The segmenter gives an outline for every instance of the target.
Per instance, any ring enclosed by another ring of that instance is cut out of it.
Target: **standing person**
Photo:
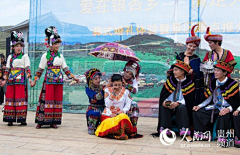
[[[113,138],[121,140],[125,140],[129,138],[134,136],[134,133],[132,124],[129,118],[126,114],[129,110],[131,105],[132,100],[131,99],[129,90],[128,90],[123,87],[122,78],[120,74],[115,74],[111,77],[111,81],[113,85],[112,87],[109,87],[104,90],[105,92],[104,96],[105,104],[106,107],[103,112],[101,116],[101,123],[98,127],[95,133],[96,136],[101,137],[109,136]]]
[[[101,114],[103,111],[105,107],[104,100],[104,90],[103,92],[104,86],[100,85],[100,82],[102,74],[99,69],[93,68],[92,68],[85,73],[85,74],[87,82],[85,90],[87,95],[88,96],[90,105],[89,104],[88,109],[86,113],[87,124],[88,128],[88,132],[90,135],[94,135],[97,128],[101,121]]]
[[[214,65],[214,70],[215,78],[211,82],[209,86],[206,90],[204,94],[205,94],[205,98],[202,103],[197,106],[193,106],[193,122],[195,133],[194,135],[201,137],[203,133],[207,131],[207,128],[210,123],[214,123],[217,119],[216,133],[218,131],[222,131],[225,133],[218,137],[218,142],[226,144],[227,140],[227,136],[228,136],[226,132],[229,128],[229,124],[231,119],[232,113],[240,106],[239,99],[239,87],[238,83],[226,75],[230,74],[233,70],[233,66],[225,62],[221,61],[217,61],[217,65]]]
[[[215,65],[217,62],[217,60],[224,61],[222,62],[226,62],[229,64],[233,66],[235,66],[237,63],[234,58],[230,50],[224,49],[221,47],[223,38],[222,35],[218,34],[216,34],[214,35],[210,33],[210,27],[208,27],[206,31],[206,35],[204,37],[207,42],[208,42],[209,46],[210,47],[212,51],[206,53],[205,58],[204,56],[203,62],[211,61],[213,62],[212,65]],[[214,74],[212,70],[212,73],[206,73],[205,78],[205,84],[208,86],[214,78]],[[230,74],[226,75],[229,77],[230,77]]]
[[[5,70],[2,83],[2,88],[7,82],[6,101],[4,108],[3,122],[8,122],[8,126],[12,126],[14,121],[15,122],[21,123],[21,125],[27,125],[26,120],[27,115],[28,99],[27,86],[27,82],[28,80],[30,84],[32,83],[31,78],[30,61],[28,55],[23,52],[22,50],[24,46],[24,44],[23,33],[18,31],[12,31],[11,34],[12,54],[8,56],[6,67],[6,70]]]
[[[161,132],[165,129],[172,129],[172,116],[176,114],[176,121],[179,132],[182,137],[186,134],[185,140],[190,141],[192,141],[191,135],[190,128],[192,125],[192,110],[193,104],[195,101],[195,87],[193,82],[189,76],[186,76],[191,68],[189,65],[179,60],[177,60],[177,61],[173,66],[173,75],[169,76],[162,89],[159,100],[159,113],[158,122],[157,133],[153,133],[152,136],[159,136]]]
[[[3,75],[6,68],[6,63],[5,56],[2,54],[0,54],[1,61],[0,76],[0,83],[1,83],[3,79]],[[0,87],[0,105],[3,104],[4,104],[4,96],[6,92],[6,85],[2,86],[4,87]]]
[[[188,37],[186,40],[186,51],[179,54],[176,57],[177,60],[180,60],[184,62],[189,65],[193,69],[190,69],[189,73],[192,79],[195,84],[195,101],[196,99],[195,105],[199,104],[200,101],[203,96],[204,90],[204,79],[203,74],[200,70],[200,67],[201,61],[198,55],[194,54],[194,53],[196,49],[199,45],[201,40],[198,36],[195,35],[194,30],[197,25],[197,24],[193,26],[191,30],[191,37]]]
[[[36,128],[39,129],[43,125],[49,125],[53,128],[57,128],[61,124],[62,116],[62,110],[63,88],[63,77],[61,69],[64,71],[68,78],[75,80],[77,82],[79,82],[79,79],[76,79],[74,75],[70,72],[63,56],[59,51],[60,43],[62,42],[60,36],[57,32],[56,28],[52,26],[45,29],[46,39],[47,43],[46,44],[49,49],[47,52],[42,55],[38,70],[35,76],[34,81],[31,86],[33,87],[39,79],[44,71],[45,67],[47,67],[47,69],[42,88],[39,99],[39,104],[38,102],[36,113],[36,117],[35,121],[37,124]]]

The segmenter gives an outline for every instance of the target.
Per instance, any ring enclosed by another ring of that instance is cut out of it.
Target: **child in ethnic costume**
[[[229,50],[224,49],[221,47],[222,43],[222,35],[216,34],[214,35],[210,33],[210,27],[208,27],[206,33],[205,37],[204,35],[205,40],[209,43],[209,47],[210,47],[212,51],[206,53],[205,57],[203,60],[203,62],[211,61],[214,62],[215,65],[217,60],[218,60],[229,63],[230,65],[235,66],[237,63],[234,58],[232,54]],[[205,76],[205,82],[207,86],[209,85],[214,78],[213,70],[212,69],[212,73],[207,73]],[[230,77],[230,74],[228,74],[228,77]]]
[[[47,42],[46,45],[51,48],[47,52],[42,55],[38,70],[36,73],[34,81],[32,86],[34,86],[41,76],[46,66],[47,66],[47,69],[43,84],[42,90],[39,99],[39,101],[36,112],[36,118],[35,122],[37,123],[36,129],[41,128],[42,125],[49,125],[54,128],[61,124],[62,116],[62,110],[63,88],[63,77],[61,69],[64,71],[68,78],[75,80],[77,82],[79,82],[79,79],[76,79],[74,75],[70,72],[63,56],[59,51],[59,43],[62,43],[60,36],[59,36],[55,27],[52,26],[45,29],[46,39]]]
[[[207,131],[208,124],[213,123],[217,120],[216,133],[218,131],[222,131],[225,133],[229,128],[229,123],[231,119],[232,112],[236,110],[240,104],[239,103],[239,88],[238,83],[226,75],[230,74],[233,70],[233,66],[225,62],[221,61],[217,61],[217,63],[214,67],[214,71],[215,77],[211,82],[209,86],[204,93],[205,97],[202,103],[197,106],[192,107],[194,111],[193,114],[193,122],[195,131],[194,135],[201,137],[203,132]],[[227,139],[226,136],[228,135],[223,133],[222,137],[218,137],[218,142],[227,144]]]
[[[7,80],[7,82],[6,101],[4,109],[3,121],[8,123],[9,126],[12,126],[14,121],[15,122],[21,123],[21,125],[27,125],[26,121],[27,113],[28,100],[27,85],[27,78],[31,85],[32,82],[31,79],[30,61],[28,55],[23,52],[22,50],[24,46],[24,44],[23,33],[18,31],[12,31],[11,34],[12,54],[8,56],[6,68],[3,78],[4,78],[4,81],[2,82],[2,86],[4,86]]]
[[[155,136],[159,136],[161,132],[165,129],[171,129],[172,127],[172,116],[176,114],[176,121],[180,134],[180,136],[184,136],[186,133],[186,137],[185,137],[187,141],[192,141],[192,139],[190,135],[190,128],[192,124],[192,110],[193,104],[195,101],[195,86],[193,82],[189,76],[186,76],[191,68],[189,65],[179,60],[178,59],[176,64],[175,62],[173,69],[173,73],[174,75],[169,76],[167,80],[164,85],[160,94],[159,105],[159,114],[158,125],[157,129],[158,133],[154,133],[151,135]],[[170,135],[170,132],[167,132],[168,135]]]
[[[126,114],[129,110],[131,105],[132,99],[131,99],[129,90],[125,89],[122,85],[122,79],[121,75],[117,74],[114,74],[111,78],[112,84],[113,82],[113,87],[109,87],[104,90],[105,92],[104,99],[105,97],[105,105],[106,107],[103,112],[101,116],[101,123],[98,127],[95,133],[96,136],[101,137],[109,136],[116,139],[128,139],[128,136],[131,136],[134,132],[132,124],[129,118]]]
[[[87,124],[88,128],[88,132],[90,135],[94,135],[96,130],[96,129],[100,123],[101,119],[101,114],[105,107],[104,100],[104,95],[103,86],[100,85],[100,82],[102,74],[99,69],[94,68],[92,68],[85,73],[85,74],[87,82],[86,89],[85,89],[87,96],[88,96],[90,105],[89,104],[88,109],[86,113]]]

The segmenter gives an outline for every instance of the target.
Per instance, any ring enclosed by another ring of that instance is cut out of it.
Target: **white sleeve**
[[[211,102],[213,95],[210,95],[207,99],[197,106],[201,107],[200,108],[204,107]]]
[[[69,67],[67,65],[65,59],[61,53],[62,61],[62,69],[67,68]]]
[[[28,55],[26,53],[24,56],[24,68],[29,67],[30,67],[30,60]]]
[[[6,68],[10,68],[10,60],[12,56],[10,55],[9,54],[7,61]]]
[[[236,109],[239,111],[240,111],[240,106]]]
[[[183,96],[182,99],[177,101],[178,102],[182,104],[183,105],[185,105],[185,100]]]
[[[113,101],[110,97],[110,91],[109,93],[108,88],[107,88],[104,90],[105,92],[104,96],[105,100],[104,98],[105,103],[105,107],[106,106],[104,111],[103,114],[109,116],[113,113],[111,112],[110,108],[113,104]]]
[[[44,53],[41,58],[40,62],[39,67],[40,68],[44,70],[46,66],[47,62],[46,53]]]
[[[133,80],[133,88],[137,89],[136,90],[136,94],[138,91],[138,82],[136,78]]]
[[[231,113],[233,110],[232,106],[230,106],[226,107],[230,110]]]
[[[125,91],[127,91],[125,95],[126,101],[125,99],[125,103],[123,109],[122,109],[125,114],[128,110],[129,112],[129,110],[131,106],[132,100],[130,96],[130,92],[127,90]]]

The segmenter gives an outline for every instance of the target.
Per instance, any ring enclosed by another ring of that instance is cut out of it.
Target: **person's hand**
[[[193,69],[190,69],[189,72],[189,74],[192,74],[193,73]]]
[[[198,106],[194,106],[192,110],[195,111],[197,111],[201,108]]]
[[[230,109],[229,108],[225,108],[221,110],[219,114],[221,116],[223,116],[230,112]]]
[[[171,106],[168,106],[169,109],[173,109],[177,107],[178,105],[179,107],[179,103],[177,102],[173,102],[169,105]]]
[[[171,101],[165,101],[162,103],[163,107],[168,108],[169,108],[169,103],[170,105]]]
[[[239,112],[239,110],[236,110],[233,114],[233,116],[238,116]]]
[[[34,82],[29,78],[28,80],[29,80],[30,85],[32,84],[30,83]]]
[[[2,87],[6,84],[6,80],[3,80],[1,83],[1,87]]]
[[[73,78],[74,81],[75,79],[76,83],[79,83],[81,81],[79,79],[75,78],[75,75]]]
[[[36,84],[36,80],[35,80],[31,82],[30,83],[31,87],[34,87]]]
[[[112,87],[113,83],[112,85],[111,77],[108,81],[107,85],[105,86],[108,87]]]
[[[122,78],[123,85],[126,86],[128,85],[124,78]]]

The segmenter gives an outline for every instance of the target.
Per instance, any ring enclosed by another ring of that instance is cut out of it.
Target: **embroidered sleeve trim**
[[[6,80],[7,80],[10,72],[10,68],[6,68],[6,70],[4,72],[3,79]]]
[[[128,84],[125,88],[129,90],[131,93],[135,94],[136,92],[136,87],[135,89],[132,85]]]
[[[44,70],[45,69],[38,68],[38,72],[37,70],[36,74],[34,78],[35,80],[39,80]]]
[[[32,78],[31,73],[30,67],[28,65],[26,68],[26,73],[28,78]]]
[[[63,68],[64,73],[66,74],[69,79],[72,79],[73,78],[73,74],[71,72],[68,68]]]

